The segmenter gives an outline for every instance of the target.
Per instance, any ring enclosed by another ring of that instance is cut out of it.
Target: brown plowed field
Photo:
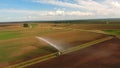
[[[108,41],[102,42],[104,43],[97,44],[87,48],[74,52],[64,55],[60,56],[61,57],[54,58],[50,60],[35,64],[36,65],[32,65],[26,68],[120,68],[120,39],[116,38],[113,39]]]
[[[68,31],[59,33],[53,33],[42,36],[44,38],[48,40],[52,43],[53,43],[57,46],[62,48],[62,50],[65,50],[72,47],[86,43],[99,39],[106,37],[108,37],[108,35],[98,33],[92,32],[83,31],[75,30],[70,30],[72,31]]]

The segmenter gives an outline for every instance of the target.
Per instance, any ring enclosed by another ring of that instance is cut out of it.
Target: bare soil
[[[35,64],[25,68],[120,68],[120,39],[116,38],[113,39],[108,41],[102,42],[104,43],[97,44],[87,48],[74,52],[64,55],[60,56],[61,57],[54,58],[50,60]]]
[[[92,32],[83,31],[75,30],[70,30],[72,31],[68,31],[59,33],[53,33],[45,35],[42,37],[45,38],[47,41],[47,39],[54,44],[59,47],[63,47],[65,49],[75,46],[90,42],[101,38],[107,37],[108,35],[98,33]]]

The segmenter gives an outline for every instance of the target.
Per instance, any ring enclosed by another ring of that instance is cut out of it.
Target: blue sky
[[[106,18],[120,18],[120,1],[118,0],[0,0],[0,22],[18,21],[34,21],[51,20],[67,20],[84,19],[89,19]]]

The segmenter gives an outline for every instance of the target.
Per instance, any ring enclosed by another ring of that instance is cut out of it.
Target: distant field
[[[66,24],[62,25],[64,24],[60,24],[55,26],[62,27],[70,28],[77,29],[81,29],[94,30],[115,30],[120,29],[120,24],[71,24],[73,25],[69,24]]]
[[[104,30],[105,32],[111,34],[116,35],[120,35],[120,30]]]

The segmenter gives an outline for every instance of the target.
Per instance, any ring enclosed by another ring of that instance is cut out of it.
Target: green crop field
[[[38,26],[38,24],[31,24],[32,28],[34,28]]]
[[[4,31],[0,31],[0,40],[12,39],[13,38],[20,37],[21,35],[21,33],[19,32],[14,32]]]
[[[120,35],[120,30],[103,30],[106,32],[110,34],[116,35]]]

